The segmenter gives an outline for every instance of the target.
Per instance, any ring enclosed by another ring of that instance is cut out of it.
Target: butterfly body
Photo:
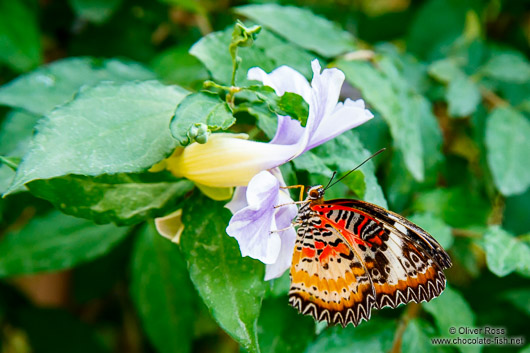
[[[304,314],[311,315],[317,320],[345,326],[350,323],[356,326],[363,320],[369,320],[372,308],[379,309],[388,306],[394,308],[403,303],[428,301],[440,294],[445,289],[445,278],[443,270],[451,266],[451,260],[445,251],[427,232],[399,215],[375,205],[363,201],[343,199],[324,201],[324,187],[317,186],[310,189],[306,201],[300,209],[297,220],[299,224],[291,269],[291,287],[289,293],[289,303]]]

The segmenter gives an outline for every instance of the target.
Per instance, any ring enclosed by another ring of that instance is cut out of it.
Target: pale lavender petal
[[[275,216],[276,222],[278,229],[284,229],[292,225],[292,221],[294,220],[298,213],[298,209],[286,191],[282,190],[280,192],[279,205],[285,205],[278,208]]]
[[[253,178],[248,185],[247,192],[247,198],[248,206],[240,210],[233,215],[226,230],[229,235],[237,239],[241,250],[242,256],[249,256],[259,260],[266,264],[271,264],[276,262],[281,246],[281,240],[279,234],[269,232],[273,229],[276,229],[275,215],[275,211],[274,207],[277,203],[279,198],[279,182],[273,175],[266,171],[262,171]]]
[[[287,116],[282,116],[278,115],[278,127],[276,133],[274,137],[269,143],[273,144],[286,145],[292,145],[297,144],[304,133],[304,129],[298,120],[291,119],[291,117]]]
[[[311,135],[319,128],[323,118],[327,115],[331,114],[334,110],[339,98],[341,88],[345,78],[343,72],[337,69],[325,69],[321,74],[320,72],[321,68],[318,60],[313,60],[312,65],[314,76],[311,84],[312,88],[312,97],[310,103],[310,109],[313,109],[314,119],[309,130]]]
[[[283,229],[288,227],[292,225],[292,221],[294,220],[298,213],[298,207],[294,203],[288,191],[284,189],[279,189],[278,205],[283,205],[276,208],[276,213],[275,217],[278,229]],[[279,180],[280,186],[286,187],[286,185],[280,170],[279,168],[275,168],[270,170],[271,174],[275,176]]]
[[[306,78],[301,74],[299,72],[288,66],[281,66],[268,74],[260,68],[252,68],[248,71],[247,78],[250,80],[256,80],[261,81],[264,85],[272,87],[278,96],[282,96],[286,92],[290,92],[298,94],[307,102],[309,103],[311,98],[311,88]]]
[[[280,276],[290,267],[296,238],[296,232],[292,222],[298,213],[298,209],[287,191],[280,189],[279,200],[278,199],[279,205],[285,205],[277,209],[275,217],[277,229],[279,230],[289,228],[279,233],[281,240],[281,250],[275,263],[266,266],[266,271],[265,280],[269,280]],[[275,170],[271,171],[280,181],[280,185],[285,186],[281,173],[277,167]]]
[[[296,153],[293,158],[310,149],[309,145],[315,135],[320,134],[319,130],[327,128],[328,122],[324,123],[324,119],[334,111],[337,105],[340,92],[345,76],[340,70],[334,69],[326,69],[321,73],[321,68],[319,63],[316,59],[312,61],[312,67],[314,75],[311,86],[312,90],[311,100],[309,104],[309,114],[304,133],[298,142]],[[313,147],[317,145],[313,144]]]
[[[268,280],[279,277],[291,266],[292,259],[296,238],[296,233],[294,228],[290,228],[290,229],[280,233],[281,241],[281,248],[278,256],[276,261],[272,264],[267,264],[266,267],[265,280]]]
[[[285,187],[286,185],[285,180],[284,182],[283,176],[280,169],[277,167],[269,169],[269,172],[279,181],[280,185],[280,186]]]
[[[236,188],[231,201],[226,204],[225,207],[227,208],[234,214],[248,205],[246,197],[247,187],[236,187]]]
[[[368,110],[364,108],[364,101],[360,100],[354,101],[347,99],[344,104],[340,103],[337,106],[334,112],[324,118],[316,132],[311,138],[307,146],[305,151],[320,145],[329,140],[351,129],[360,125],[373,118],[373,114]]]

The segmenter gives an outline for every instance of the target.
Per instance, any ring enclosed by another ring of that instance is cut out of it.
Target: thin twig
[[[505,106],[509,106],[509,103],[505,100],[501,98],[496,94],[492,91],[488,89],[483,86],[480,86],[480,90],[483,98],[487,102],[494,108]]]
[[[414,318],[418,316],[418,315],[421,310],[421,305],[416,303],[409,303],[405,312],[401,318],[400,322],[396,330],[394,337],[393,345],[389,353],[400,353],[401,349],[402,337],[407,327],[409,322]]]
[[[482,233],[470,230],[465,229],[453,228],[451,231],[453,236],[457,237],[474,238],[478,238],[482,237]]]

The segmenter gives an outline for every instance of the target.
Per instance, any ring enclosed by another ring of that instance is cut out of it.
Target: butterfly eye
[[[312,198],[317,198],[319,197],[319,193],[318,190],[312,190],[309,192],[309,196]]]

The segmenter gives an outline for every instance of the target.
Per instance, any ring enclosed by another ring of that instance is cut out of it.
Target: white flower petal
[[[281,244],[281,248],[275,262],[266,266],[265,280],[269,280],[271,279],[280,277],[286,270],[290,268],[296,239],[296,233],[293,227],[291,229],[281,232],[280,231]]]
[[[324,118],[316,132],[311,138],[306,148],[308,150],[324,143],[341,134],[346,131],[358,126],[373,118],[373,114],[368,110],[364,108],[364,102],[361,100],[354,101],[350,100],[346,100],[344,104],[339,103],[333,113],[325,117]]]
[[[237,187],[235,190],[232,200],[225,205],[226,209],[227,208],[234,214],[248,205],[246,197],[247,187]]]
[[[273,176],[269,171],[262,171],[254,176],[248,185],[246,196],[248,205],[253,209],[259,209],[278,200],[279,180]]]
[[[298,94],[307,102],[310,103],[311,92],[311,88],[306,78],[297,71],[290,67],[286,66],[281,66],[268,74],[260,68],[252,68],[249,70],[247,75],[248,79],[261,81],[265,85],[273,88],[278,96],[282,96],[286,92],[290,92]]]
[[[281,241],[280,236],[276,233],[271,233],[271,230],[276,229],[275,215],[275,211],[274,207],[277,203],[279,198],[279,182],[270,172],[264,171],[256,175],[251,181],[248,186],[246,195],[248,206],[240,210],[233,215],[226,230],[229,235],[237,239],[241,250],[242,256],[249,256],[259,260],[267,264],[271,264],[275,262],[280,251],[281,245]]]
[[[294,145],[298,144],[305,131],[304,127],[302,127],[299,121],[292,119],[288,116],[282,116],[278,115],[278,125],[276,133],[273,139],[268,143],[272,144],[289,145]]]
[[[320,74],[320,65],[318,60],[313,60],[312,65],[314,76],[311,84],[312,88],[312,97],[310,103],[310,109],[314,115],[310,125],[309,118],[307,126],[309,129],[312,136],[321,126],[322,121],[324,117],[332,113],[334,110],[339,98],[341,88],[345,78],[344,74],[339,69],[326,69]]]

